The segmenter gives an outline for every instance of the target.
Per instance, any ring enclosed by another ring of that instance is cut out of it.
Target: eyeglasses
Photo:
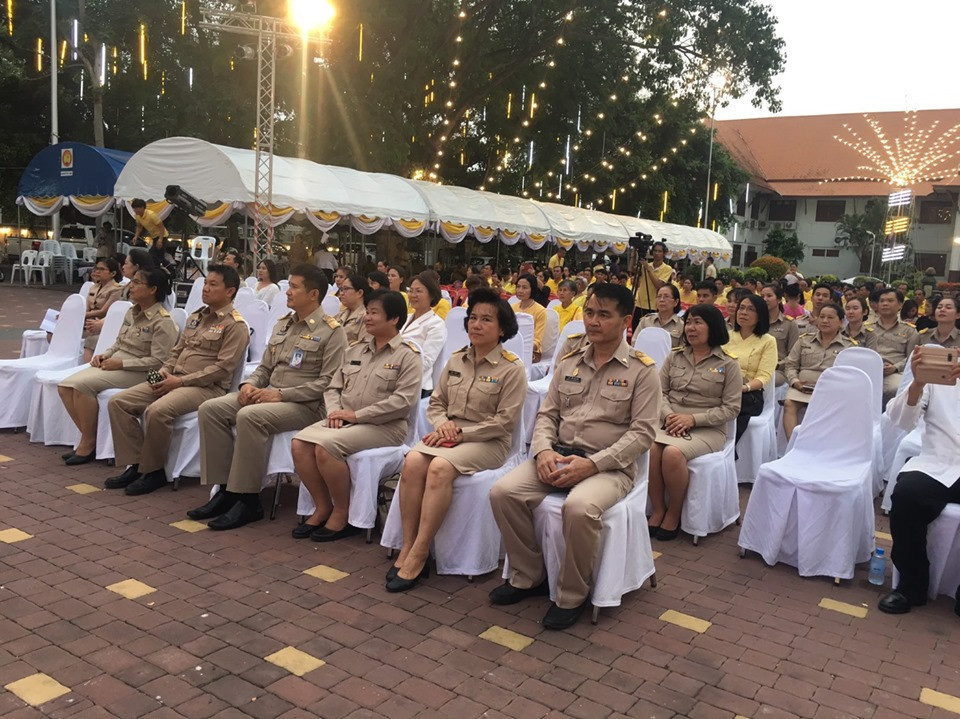
[[[139,279],[132,279],[129,284],[134,285],[139,285],[144,286],[148,283]]]
[[[341,292],[349,290],[354,290],[355,292],[355,288],[345,285],[341,285],[340,290]]]

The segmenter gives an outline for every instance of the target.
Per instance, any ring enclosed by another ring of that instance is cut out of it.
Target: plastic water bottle
[[[869,568],[868,581],[872,584],[881,586],[885,583],[886,563],[886,559],[884,549],[877,547],[874,553],[870,560]]]

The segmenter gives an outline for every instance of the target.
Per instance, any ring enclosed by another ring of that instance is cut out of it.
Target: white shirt
[[[960,479],[960,443],[957,439],[960,431],[960,382],[953,386],[927,384],[916,406],[907,406],[908,391],[903,391],[889,402],[886,411],[891,421],[904,430],[911,431],[917,426],[922,415],[924,422],[921,437],[921,454],[907,461],[901,471],[915,471],[925,473],[948,488]]]
[[[419,345],[423,362],[423,373],[422,390],[433,391],[433,369],[440,352],[447,340],[447,332],[445,322],[431,310],[415,320],[413,314],[409,315],[406,324],[400,332],[404,339],[415,342]]]
[[[272,283],[259,290],[255,290],[257,299],[262,300],[269,305],[272,305],[273,300],[280,291],[280,287],[276,284]]]
[[[314,265],[321,269],[337,270],[339,266],[335,256],[331,253],[324,249],[318,249],[314,254]]]

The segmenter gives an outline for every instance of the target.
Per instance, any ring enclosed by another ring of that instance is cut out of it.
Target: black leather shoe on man
[[[490,602],[495,605],[511,605],[519,602],[525,599],[529,598],[549,595],[549,587],[548,582],[545,578],[540,584],[533,587],[523,589],[514,587],[508,581],[492,590],[489,594]]]
[[[894,590],[881,598],[878,603],[878,609],[883,612],[890,614],[904,614],[909,612],[912,607],[922,606],[926,604],[926,598],[918,599],[912,599],[898,590]]]
[[[127,486],[124,491],[128,496],[136,496],[148,494],[167,485],[167,480],[164,469],[160,469],[145,474],[141,474],[138,478]]]
[[[208,502],[197,508],[190,510],[186,513],[190,519],[199,520],[207,520],[221,515],[228,511],[239,498],[239,495],[227,492],[224,485],[219,485],[219,489]]]
[[[124,489],[133,482],[140,476],[139,467],[137,463],[129,466],[124,472],[119,475],[106,479],[103,486],[108,489]]]
[[[569,628],[577,622],[582,612],[589,602],[589,599],[577,607],[569,609],[562,609],[553,602],[542,620],[543,626],[549,629],[558,630],[564,630]]]
[[[227,511],[208,523],[208,527],[212,530],[227,530],[239,528],[249,523],[263,519],[264,511],[257,495],[255,503],[245,500],[239,495],[234,495],[238,498]]]

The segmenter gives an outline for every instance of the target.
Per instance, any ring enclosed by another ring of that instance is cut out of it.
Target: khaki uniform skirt
[[[723,448],[726,438],[726,425],[721,426],[695,427],[689,431],[690,439],[671,436],[664,430],[658,428],[654,442],[661,444],[674,447],[680,450],[684,457],[688,461],[707,454],[719,451]],[[674,411],[678,414],[695,414],[704,410],[675,406]]]
[[[296,435],[295,439],[320,446],[337,460],[344,461],[352,454],[372,448],[403,445],[406,434],[406,420],[399,420],[381,425],[365,424],[350,425],[336,429],[327,427],[325,419],[302,430]]]
[[[428,456],[439,457],[444,459],[454,466],[461,475],[471,475],[477,472],[502,467],[508,456],[511,444],[511,438],[507,437],[502,440],[492,440],[480,442],[464,442],[454,447],[430,447],[421,441],[410,450],[415,451]]]
[[[99,392],[109,389],[127,389],[145,381],[147,372],[130,370],[105,370],[98,368],[91,367],[72,375],[60,382],[59,386],[76,390],[84,394],[95,397]]]

